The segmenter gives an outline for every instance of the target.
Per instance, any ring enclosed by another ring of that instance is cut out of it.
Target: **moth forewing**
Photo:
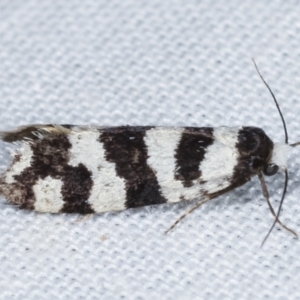
[[[267,165],[268,161],[275,163],[283,162],[285,147],[274,145],[262,129],[255,127],[184,127],[180,128],[170,127],[133,127],[129,126],[113,127],[85,127],[73,125],[32,125],[10,132],[1,133],[3,140],[10,143],[20,141],[23,145],[23,151],[16,154],[12,164],[1,178],[0,191],[10,202],[23,208],[43,212],[58,213],[62,212],[73,213],[90,214],[169,202],[176,202],[200,199],[202,203],[219,196],[247,182]]]
[[[258,176],[262,187],[263,194],[275,219],[267,237],[277,222],[292,233],[296,234],[280,222],[279,215],[287,188],[288,178],[286,161],[290,146],[295,147],[300,143],[288,144],[288,137],[285,123],[275,96],[257,69],[258,73],[271,93],[284,125],[285,137],[285,144],[274,143],[260,127],[173,127],[137,126],[100,127],[69,125],[41,124],[24,126],[9,132],[0,132],[0,138],[6,143],[21,143],[24,147],[16,153],[10,166],[0,177],[0,193],[11,203],[17,205],[21,208],[33,210],[38,212],[91,214],[157,204],[178,202],[199,199],[198,203],[179,218],[168,231],[187,215],[204,203],[248,182],[254,176]],[[269,176],[273,175],[279,170],[284,171],[286,180],[277,214],[273,209],[263,174]]]

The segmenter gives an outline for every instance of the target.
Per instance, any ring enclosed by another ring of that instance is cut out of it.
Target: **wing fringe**
[[[21,126],[11,131],[0,131],[0,137],[4,142],[15,143],[13,142],[24,141],[32,141],[43,138],[44,137],[50,134],[69,134],[71,130],[69,126],[54,124],[47,124],[49,125],[41,124],[32,124],[34,125]]]

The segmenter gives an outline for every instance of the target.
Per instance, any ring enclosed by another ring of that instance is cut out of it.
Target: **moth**
[[[299,143],[289,145],[286,126],[276,99],[271,90],[259,72],[254,61],[258,73],[272,95],[283,122],[286,138],[285,143],[274,143],[260,127],[167,127],[145,126],[98,127],[68,125],[27,125],[8,132],[1,132],[0,137],[4,142],[22,144],[21,149],[15,153],[11,165],[0,177],[0,195],[4,196],[9,202],[22,208],[38,212],[91,214],[157,204],[178,202],[199,199],[198,203],[177,220],[168,231],[172,228],[189,213],[204,203],[244,184],[255,176],[259,177],[264,196],[275,219],[269,234],[276,222],[295,235],[296,233],[281,223],[279,217],[288,182],[288,172],[286,166],[287,154],[290,148],[298,145]],[[278,212],[275,212],[269,200],[268,190],[263,175],[271,176],[279,171],[284,171],[286,179]]]

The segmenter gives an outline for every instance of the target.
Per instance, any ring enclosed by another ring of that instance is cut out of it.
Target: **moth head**
[[[286,165],[288,154],[290,149],[290,145],[282,143],[275,143],[270,157],[267,163],[264,167],[263,171],[264,175],[268,176],[272,176],[276,174],[279,170],[284,170],[286,169]]]

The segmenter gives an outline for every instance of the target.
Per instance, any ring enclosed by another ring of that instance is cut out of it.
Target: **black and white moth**
[[[200,202],[176,221],[172,228],[187,214],[202,204],[250,181],[253,176],[259,176],[263,191],[275,220],[288,230],[294,232],[283,225],[278,219],[287,184],[286,156],[290,148],[299,144],[289,145],[286,132],[286,143],[273,143],[261,128],[253,127],[184,127],[180,128],[147,126],[95,127],[68,125],[31,125],[18,128],[14,131],[0,133],[2,140],[9,143],[21,142],[23,148],[15,154],[11,165],[0,177],[0,193],[11,203],[23,208],[39,212],[92,214],[150,205],[200,199]],[[277,215],[271,206],[263,174],[274,175],[279,169],[286,173],[286,182],[281,203]],[[272,94],[279,111],[281,113],[275,98]]]

